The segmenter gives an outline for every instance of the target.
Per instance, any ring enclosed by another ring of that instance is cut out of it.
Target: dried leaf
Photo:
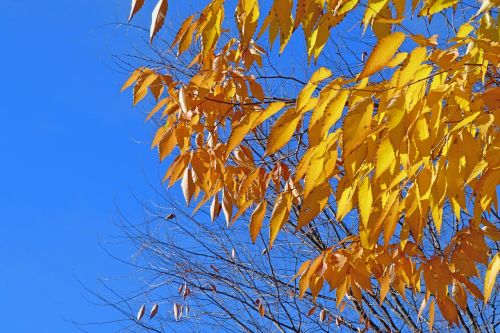
[[[154,9],[152,13],[152,21],[150,29],[150,42],[152,42],[155,36],[161,28],[163,26],[165,18],[168,8],[168,0],[159,0]]]

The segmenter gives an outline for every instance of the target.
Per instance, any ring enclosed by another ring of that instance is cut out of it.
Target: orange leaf
[[[251,216],[249,228],[252,241],[253,244],[254,242],[255,244],[258,233],[259,233],[262,226],[263,220],[265,216],[267,206],[267,202],[263,199],[257,206]]]

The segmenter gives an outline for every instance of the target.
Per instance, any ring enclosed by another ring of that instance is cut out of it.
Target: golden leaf
[[[500,254],[498,253],[497,253],[489,264],[485,275],[484,290],[484,303],[486,304],[490,298],[491,292],[495,284],[497,275],[500,269]]]
[[[251,216],[249,228],[250,230],[250,234],[252,241],[252,243],[255,243],[258,235],[261,229],[262,225],[265,215],[267,207],[267,202],[263,199],[257,206]]]
[[[362,224],[363,222],[364,227],[368,227],[368,220],[369,220],[372,208],[373,198],[370,179],[366,175],[360,183],[358,190],[358,204],[359,212],[361,219]]]
[[[383,68],[389,62],[405,39],[405,34],[401,32],[395,32],[381,39],[377,44],[373,50],[366,63],[364,68],[357,78],[359,80],[365,77],[367,77],[375,73]]]
[[[301,228],[306,225],[315,217],[326,207],[331,191],[330,185],[326,181],[313,189],[304,199],[299,213],[296,230],[302,229]]]
[[[433,298],[429,306],[429,331],[432,332],[433,330],[434,319],[435,313],[435,301]]]
[[[270,238],[269,247],[271,248],[279,232],[283,227],[288,220],[292,203],[293,198],[291,192],[282,192],[277,198],[271,215],[270,222]]]
[[[389,138],[388,136],[385,136],[380,143],[377,150],[376,161],[376,166],[375,179],[378,179],[383,173],[391,168],[395,163],[395,153]]]
[[[286,144],[292,137],[298,125],[301,118],[301,115],[297,113],[295,108],[289,108],[276,122],[272,128],[267,142],[267,146],[265,154],[266,156],[276,152]]]
[[[380,283],[380,303],[378,304],[382,304],[390,288],[390,275],[391,274],[387,273],[381,278]]]

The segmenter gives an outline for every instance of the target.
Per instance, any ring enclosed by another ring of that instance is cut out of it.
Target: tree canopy
[[[169,166],[164,178],[169,187],[179,182],[187,205],[195,201],[193,213],[209,203],[212,221],[222,213],[228,227],[241,220],[248,221],[250,239],[255,242],[266,226],[270,254],[284,232],[303,234],[313,242],[326,244],[317,255],[304,262],[296,273],[301,298],[308,291],[314,298],[328,286],[340,307],[345,297],[363,303],[363,295],[377,293],[380,304],[393,289],[404,299],[407,292],[424,294],[418,316],[426,310],[431,331],[436,307],[450,325],[461,325],[460,313],[467,310],[469,300],[476,299],[487,304],[495,290],[495,281],[500,268],[498,196],[500,173],[500,29],[497,0],[484,0],[478,4],[457,0],[420,1],[382,0],[311,0],[237,1],[211,0],[181,23],[166,47],[176,53],[171,64],[136,68],[122,89],[133,86],[134,106],[150,94],[156,102],[146,119],[156,119],[160,124],[152,143]],[[169,16],[167,0],[159,0],[151,13],[150,42],[158,39]],[[129,21],[142,9],[145,0],[132,0]],[[343,36],[351,39],[346,48],[334,48]],[[291,54],[304,54],[302,63],[293,63]],[[302,78],[285,70],[301,67]],[[327,223],[318,223],[319,216],[326,216]]]

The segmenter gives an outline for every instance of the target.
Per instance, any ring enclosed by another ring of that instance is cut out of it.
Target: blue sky
[[[110,317],[109,310],[97,308],[82,297],[83,291],[75,276],[92,288],[96,286],[96,277],[118,276],[126,270],[99,247],[99,239],[105,241],[119,232],[113,223],[118,206],[129,218],[139,218],[140,208],[132,194],[145,199],[150,191],[145,180],[157,181],[161,167],[146,143],[153,129],[143,124],[143,113],[132,110],[130,93],[119,94],[119,89],[126,76],[113,63],[111,56],[131,49],[131,40],[124,29],[119,29],[111,23],[127,18],[129,1],[75,0],[70,1],[0,0],[1,75],[0,88],[2,122],[0,126],[0,206],[2,231],[0,235],[0,311],[3,317],[0,332],[73,332],[78,330],[64,319],[88,321]],[[128,248],[115,248],[119,255],[130,255]],[[110,332],[110,327],[92,330],[96,332]]]

